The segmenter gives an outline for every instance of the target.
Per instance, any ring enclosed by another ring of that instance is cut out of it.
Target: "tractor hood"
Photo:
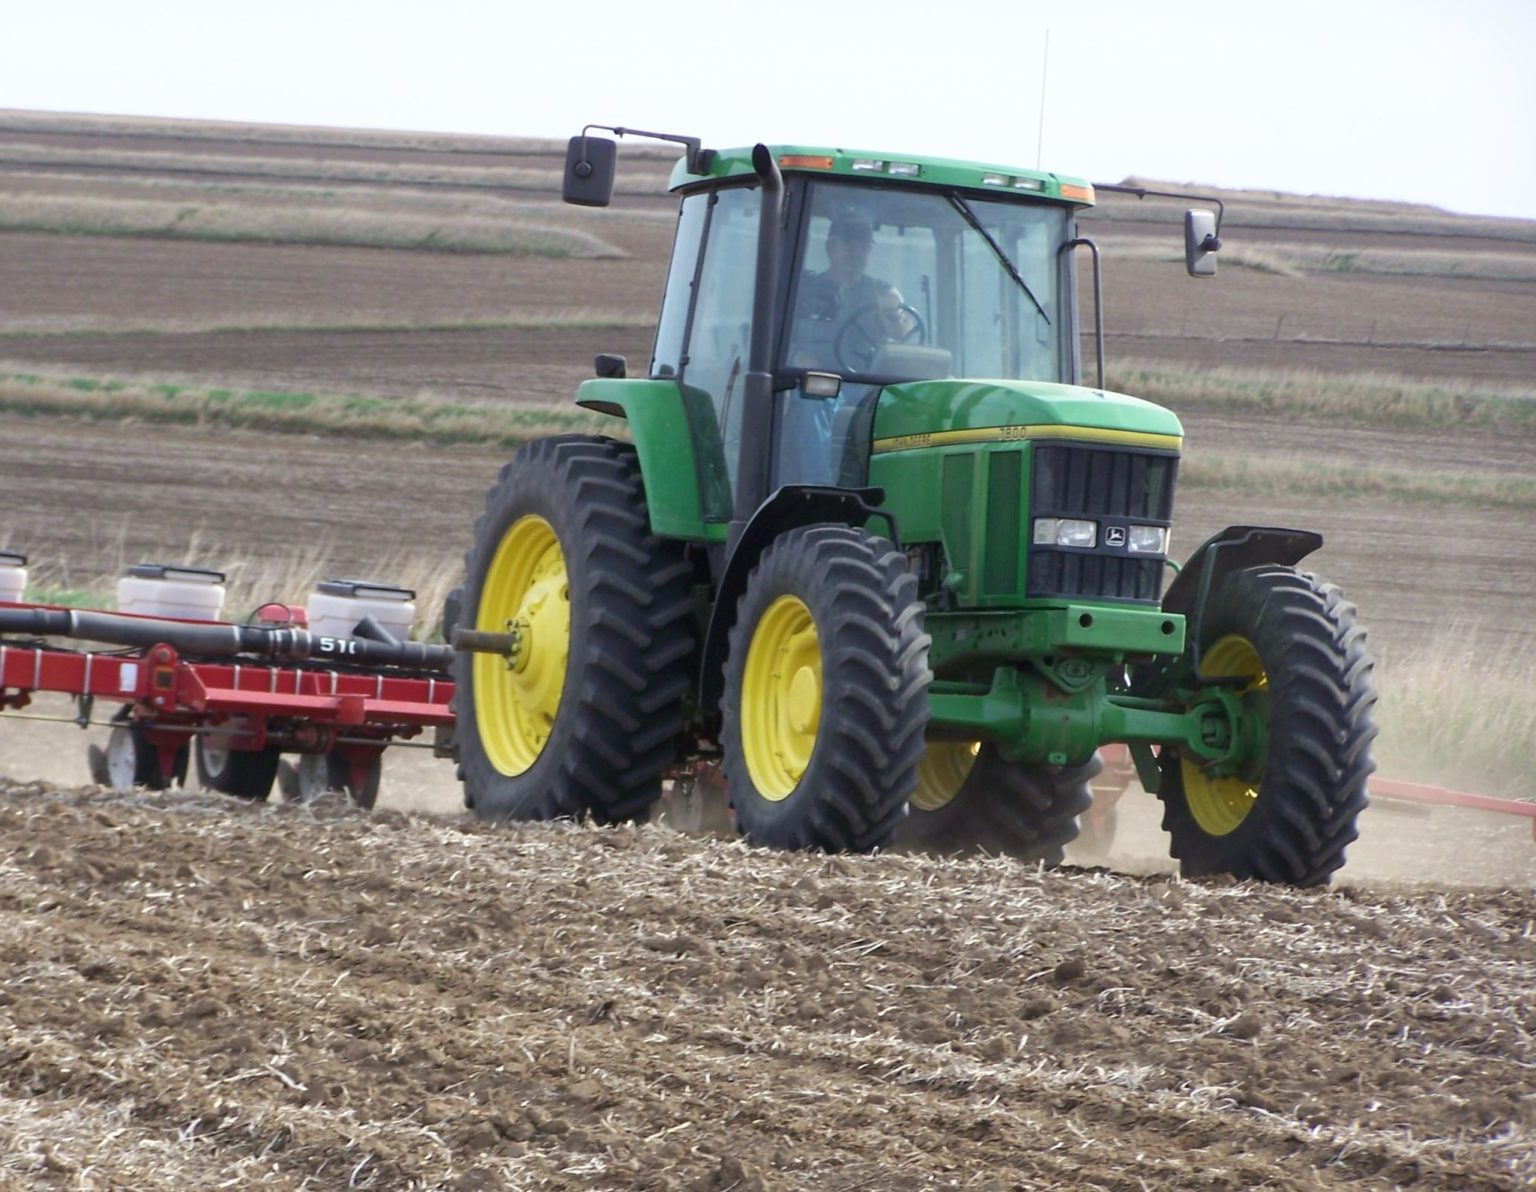
[[[1147,400],[1108,391],[1047,382],[1007,380],[923,380],[893,384],[883,389],[873,423],[873,452],[878,454],[916,450],[953,444],[1048,439],[1112,442],[1125,445],[1180,450],[1183,428],[1174,413]]]

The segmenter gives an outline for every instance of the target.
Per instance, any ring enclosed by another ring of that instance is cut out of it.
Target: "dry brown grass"
[[[234,201],[188,202],[165,198],[98,198],[87,196],[11,195],[0,210],[0,229],[75,235],[143,236],[201,240],[338,245],[563,257],[622,257],[623,251],[589,232],[487,215],[438,216],[403,210],[385,212],[335,203],[256,205]]]
[[[19,341],[83,337],[206,334],[310,333],[323,334],[442,332],[497,330],[532,332],[573,329],[653,328],[655,311],[548,306],[535,316],[512,313],[501,314],[481,308],[437,311],[431,318],[402,319],[383,317],[378,312],[322,314],[311,311],[266,310],[235,323],[216,314],[205,317],[173,316],[104,316],[83,312],[77,315],[4,320],[0,325],[0,352],[6,340]],[[0,360],[0,371],[23,370],[20,362]],[[204,384],[209,378],[199,378],[192,383]]]
[[[1130,178],[1125,184],[1217,196],[1225,200],[1224,239],[1249,229],[1276,228],[1330,232],[1385,233],[1497,239],[1526,244],[1536,243],[1536,220],[1457,214],[1427,205],[1326,196],[1308,196],[1271,192],[1233,190],[1191,183],[1169,183]],[[1086,223],[1157,220],[1176,224],[1183,208],[1200,205],[1197,200],[1138,199],[1100,191],[1098,205],[1085,215]]]
[[[1337,248],[1267,242],[1242,237],[1226,240],[1219,255],[1219,265],[1249,269],[1278,276],[1298,278],[1313,274],[1359,273],[1364,274],[1506,282],[1536,282],[1536,253],[1461,252],[1438,250],[1345,250]],[[1182,255],[1171,242],[1164,245],[1140,236],[1110,233],[1096,237],[1106,254],[1117,260],[1182,262]]]
[[[1339,374],[1305,370],[1265,371],[1221,368],[1187,371],[1161,364],[1125,359],[1112,363],[1106,381],[1110,389],[1135,395],[1180,410],[1206,409],[1228,414],[1254,413],[1301,419],[1333,419],[1361,425],[1401,428],[1483,428],[1507,433],[1536,434],[1536,388],[1419,381],[1369,374]]]
[[[267,157],[213,153],[56,146],[0,142],[0,164],[16,167],[59,167],[101,171],[160,172],[351,183],[356,182],[509,190],[531,190],[559,193],[562,166],[554,164],[547,170],[508,166],[494,167],[412,162],[373,162],[324,158]],[[617,194],[648,195],[665,193],[668,174],[664,171],[638,169],[621,172],[614,186]]]
[[[360,129],[82,113],[62,113],[0,108],[0,131],[92,136],[113,135],[185,140],[283,145],[310,145],[323,148],[391,149],[424,152],[564,156],[564,142],[558,139],[459,133]],[[679,155],[669,147],[626,141],[620,150],[626,156],[658,158],[669,162]]]
[[[1536,701],[1530,698],[1531,675],[1536,674],[1536,646],[1477,630],[1466,624],[1452,623],[1414,648],[1384,658],[1378,672],[1380,740],[1376,751],[1381,772],[1395,776],[1413,775],[1416,780],[1483,792],[1536,798]]]
[[[1180,489],[1227,491],[1284,496],[1299,495],[1399,501],[1433,505],[1462,504],[1486,507],[1536,510],[1536,476],[1483,476],[1460,472],[1402,471],[1352,463],[1332,463],[1304,457],[1215,456],[1207,454],[1186,458],[1179,467]]]
[[[415,592],[416,616],[412,636],[423,640],[439,634],[445,597],[463,578],[463,560],[456,553],[415,549],[381,543],[377,553],[340,576],[332,559],[337,553],[336,544],[323,537],[278,552],[258,554],[247,548],[222,546],[196,530],[178,547],[164,549],[153,559],[138,557],[128,551],[125,526],[113,542],[107,543],[88,560],[56,555],[30,562],[26,598],[34,602],[106,609],[116,607],[116,581],[131,565],[152,562],[216,570],[226,574],[225,619],[243,621],[262,605],[273,602],[302,605],[319,581],[340,578],[361,579],[408,588]],[[0,550],[5,548],[11,537],[5,522],[0,519]]]

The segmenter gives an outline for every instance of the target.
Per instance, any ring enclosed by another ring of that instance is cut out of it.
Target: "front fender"
[[[1315,532],[1269,527],[1229,526],[1211,537],[1194,552],[1164,594],[1162,605],[1164,611],[1182,613],[1196,622],[1210,593],[1219,588],[1221,581],[1231,572],[1265,564],[1292,566],[1323,545],[1323,537]]]
[[[748,576],[761,555],[779,535],[798,526],[829,522],[862,525],[873,517],[887,520],[891,538],[897,541],[899,532],[887,514],[877,508],[884,500],[884,491],[878,488],[852,489],[821,486],[788,485],[777,489],[754,513],[734,545],[718,585],[702,653],[699,686],[701,712],[712,713],[717,709],[723,687],[723,670],[729,633],[735,622],[737,605],[746,591]]]
[[[1162,605],[1164,611],[1182,613],[1187,619],[1187,656],[1193,672],[1198,672],[1202,648],[1201,626],[1205,607],[1211,595],[1230,573],[1265,564],[1292,566],[1323,545],[1323,537],[1316,532],[1269,527],[1229,526],[1211,537],[1196,550],[1164,594]]]

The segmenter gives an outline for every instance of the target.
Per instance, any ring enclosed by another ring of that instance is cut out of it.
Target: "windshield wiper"
[[[952,192],[947,196],[951,203],[966,221],[985,241],[1013,281],[1023,290],[1047,324],[1051,324],[1050,317],[1023,278],[1013,262],[986,229],[972,210],[959,195]]]

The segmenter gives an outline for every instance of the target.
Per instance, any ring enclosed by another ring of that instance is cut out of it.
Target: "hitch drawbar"
[[[363,637],[314,634],[305,629],[178,621],[96,611],[33,607],[29,608],[0,608],[0,634],[71,637],[124,646],[148,648],[163,642],[188,655],[207,657],[246,655],[289,660],[308,659],[427,670],[447,671],[455,654],[453,647],[412,642],[384,641]]]

